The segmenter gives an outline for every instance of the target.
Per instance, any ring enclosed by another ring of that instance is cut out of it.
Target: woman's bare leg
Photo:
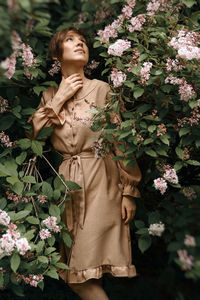
[[[91,279],[83,283],[77,284],[79,283],[69,284],[69,285],[74,292],[79,295],[79,297],[83,300],[109,300],[109,299],[101,285],[101,281],[96,279]]]

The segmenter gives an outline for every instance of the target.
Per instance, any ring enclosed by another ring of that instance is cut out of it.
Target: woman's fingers
[[[131,209],[131,210],[126,209],[126,221],[125,219],[124,223],[127,224],[134,218],[135,212],[135,211]]]
[[[122,205],[122,219],[125,219],[126,215],[126,211],[125,206]]]

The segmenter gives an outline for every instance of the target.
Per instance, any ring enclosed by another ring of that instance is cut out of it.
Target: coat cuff
[[[120,184],[119,187],[121,189],[122,193],[123,196],[127,196],[126,195],[138,198],[140,198],[140,196],[141,196],[139,191],[136,186],[129,184],[126,185]]]
[[[65,121],[65,114],[64,110],[61,110],[59,113],[57,112],[55,107],[51,104],[46,104],[45,108],[46,112],[46,113],[51,120],[52,123],[58,126],[61,125],[63,125]]]

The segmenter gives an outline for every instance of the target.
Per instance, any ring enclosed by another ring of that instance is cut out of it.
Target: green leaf
[[[49,210],[49,214],[52,216],[54,216],[58,218],[59,216],[60,218],[60,210],[58,206],[54,204],[50,204]]]
[[[32,229],[28,231],[23,235],[23,236],[29,241],[33,238],[35,234],[34,234],[36,230],[37,229]]]
[[[179,249],[181,249],[182,245],[180,242],[171,242],[167,247],[167,251],[172,252],[174,252],[175,250],[175,252]]]
[[[48,255],[56,250],[56,248],[54,247],[48,247],[47,249],[46,247],[44,254],[47,255]]]
[[[135,232],[137,233],[135,234],[147,234],[148,232],[148,228],[141,228]]]
[[[3,288],[4,282],[3,273],[0,273],[0,288]]]
[[[162,135],[159,137],[161,141],[165,144],[169,146],[170,142],[169,144],[169,140],[167,136],[166,135]]]
[[[151,125],[148,127],[148,131],[152,133],[156,130],[157,126],[155,125]]]
[[[21,111],[22,114],[25,115],[31,115],[35,113],[36,109],[29,107],[30,108],[26,108]]]
[[[39,96],[42,91],[47,91],[48,89],[46,87],[42,86],[35,86],[33,89],[34,92]]]
[[[72,240],[70,236],[70,235],[65,232],[62,232],[62,236],[61,234],[63,240],[66,245],[66,246],[70,248],[72,244]]]
[[[56,237],[52,236],[47,239],[49,246],[53,246],[55,243],[55,238]]]
[[[34,176],[26,176],[22,178],[22,181],[28,183],[36,183],[36,180]]]
[[[181,128],[179,131],[179,135],[181,138],[184,134],[185,135],[190,132],[190,128]]]
[[[27,156],[27,153],[26,152],[22,152],[19,156],[16,157],[16,161],[18,165],[21,165],[23,163]]]
[[[195,160],[187,160],[186,163],[192,165],[196,166],[200,166],[200,162],[199,162]]]
[[[184,154],[182,149],[178,147],[177,146],[175,150],[177,155],[181,160],[183,158]]]
[[[44,281],[40,281],[37,286],[42,290],[44,289]]]
[[[59,279],[59,277],[57,271],[53,269],[50,269],[49,271],[45,273],[45,275],[50,277],[54,279]]]
[[[29,212],[31,211],[24,210],[16,213],[15,212],[15,216],[14,221],[16,221],[24,218],[31,213]]]
[[[31,148],[31,140],[30,140],[26,138],[22,139],[21,138],[18,142],[17,140],[17,145],[23,150],[25,150],[29,148],[30,146]]]
[[[21,182],[17,182],[13,185],[12,189],[15,193],[19,195],[22,194],[23,188],[24,188],[24,184]]]
[[[44,142],[39,141],[35,140],[32,140],[31,145],[31,147],[34,153],[35,153],[41,157],[42,157],[43,148]]]
[[[15,274],[20,264],[20,258],[19,254],[15,253],[13,253],[11,257],[10,263],[11,267],[11,269],[12,269]]]
[[[45,243],[43,239],[41,242],[40,240],[36,246],[36,251],[37,255],[43,252],[43,247],[44,249]]]
[[[50,199],[53,195],[53,190],[50,184],[44,181],[42,185],[42,193],[48,197]]]
[[[146,154],[153,157],[157,157],[157,155],[155,151],[151,149],[146,149],[145,152]]]
[[[135,220],[134,222],[136,227],[139,229],[145,227],[145,223],[143,221],[139,220]]]
[[[183,162],[179,161],[177,161],[174,166],[174,168],[177,172],[179,170],[184,166]]]
[[[6,208],[7,202],[6,198],[1,198],[0,201],[0,209],[4,210],[5,206]]]
[[[70,269],[69,266],[66,265],[66,264],[59,262],[57,264],[56,262],[56,267],[60,267],[58,268],[69,270]]]
[[[0,129],[0,131],[9,129],[11,127],[15,120],[15,117],[11,115],[7,115],[5,116],[1,116]]]
[[[138,98],[144,93],[144,89],[140,88],[136,88],[138,89],[135,89],[134,94],[133,92],[134,98],[138,99],[136,98]]]
[[[140,237],[138,241],[138,246],[141,252],[144,253],[151,245],[151,241],[152,241],[150,236],[148,235],[144,235],[140,236]]]
[[[192,0],[182,0],[181,2],[185,4],[188,8],[190,8],[197,3],[196,1]]]
[[[53,131],[53,127],[45,127],[41,130],[40,131],[36,138],[38,139],[42,139],[46,138],[51,135],[51,134]]]
[[[33,216],[30,216],[25,219],[31,224],[39,224],[40,223],[38,218]]]
[[[38,256],[38,259],[41,263],[48,264],[49,262],[48,258],[45,256]]]
[[[71,181],[70,181],[65,181],[65,182],[67,186],[70,190],[77,190],[82,188],[76,183]]]
[[[11,176],[13,177],[7,177],[6,180],[7,182],[12,184],[13,185],[18,182],[20,182],[19,178],[17,177]]]

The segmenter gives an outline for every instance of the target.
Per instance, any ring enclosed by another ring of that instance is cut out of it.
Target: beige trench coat
[[[51,136],[51,142],[54,148],[63,155],[63,161],[59,168],[59,173],[64,175],[65,179],[73,181],[79,184],[83,189],[71,193],[71,200],[67,201],[66,208],[63,219],[68,227],[73,239],[73,246],[69,250],[63,243],[60,249],[61,257],[61,261],[69,264],[70,270],[59,270],[59,275],[65,282],[74,283],[80,283],[92,278],[100,278],[103,273],[109,273],[115,276],[125,276],[132,277],[136,276],[136,270],[134,265],[132,265],[130,231],[129,225],[124,225],[121,215],[121,205],[122,195],[130,195],[134,197],[140,196],[136,186],[141,179],[141,173],[138,166],[132,167],[124,167],[122,162],[113,161],[110,155],[105,158],[96,158],[93,150],[94,142],[97,138],[99,133],[92,132],[89,127],[90,126],[91,114],[89,110],[95,107],[103,107],[110,88],[108,84],[96,79],[92,79],[89,83],[84,85],[72,98],[65,103],[61,111],[59,113],[56,107],[52,106],[51,100],[58,89],[51,87],[44,93],[38,109],[32,117],[32,121],[34,132],[34,136],[45,126],[54,126],[54,130]]]

